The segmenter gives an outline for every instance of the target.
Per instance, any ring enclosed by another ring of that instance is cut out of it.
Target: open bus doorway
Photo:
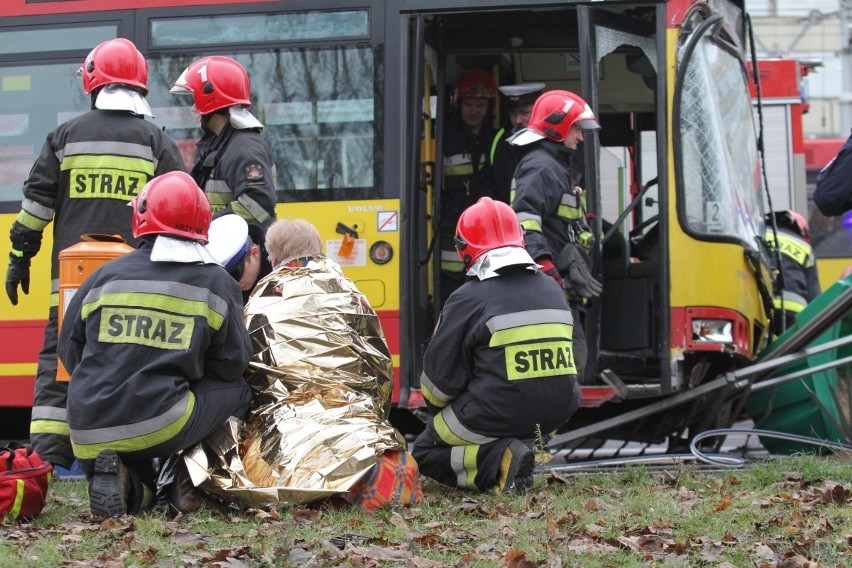
[[[408,233],[419,262],[405,265],[415,307],[411,341],[421,355],[440,311],[440,283],[437,273],[440,227],[435,225],[442,197],[443,123],[451,109],[448,94],[455,76],[473,65],[491,73],[498,85],[541,81],[547,90],[564,89],[577,93],[591,105],[603,128],[585,137],[581,163],[586,196],[585,215],[593,235],[593,276],[604,284],[602,296],[586,304],[583,319],[590,351],[583,383],[588,390],[615,385],[623,400],[618,404],[604,404],[577,413],[568,428],[578,428],[694,388],[748,362],[768,338],[769,275],[760,243],[763,229],[762,190],[744,59],[745,45],[742,5],[732,0],[720,13],[705,5],[642,4],[627,6],[609,1],[582,5],[553,4],[549,8],[434,10],[409,16],[409,103],[416,148],[412,148],[412,186],[420,188],[409,215],[418,225]],[[698,397],[689,408],[616,433],[627,437],[659,440],[674,432],[724,425],[733,418],[723,396]],[[498,99],[492,118],[499,127],[503,118]]]
[[[599,237],[592,251],[597,274],[601,277],[603,270],[626,272],[629,257],[659,257],[658,233],[651,230],[659,218],[660,200],[657,182],[659,141],[656,135],[657,73],[658,55],[655,45],[655,11],[652,7],[613,11],[579,10],[573,7],[565,9],[481,12],[473,14],[432,14],[416,23],[423,40],[419,65],[413,79],[422,79],[415,101],[416,115],[425,117],[419,128],[421,143],[419,187],[423,190],[415,218],[432,221],[422,226],[415,237],[422,260],[416,278],[418,313],[428,316],[432,325],[440,310],[441,284],[436,264],[441,249],[439,224],[448,222],[434,214],[440,210],[443,188],[444,126],[453,110],[450,100],[453,81],[465,70],[475,67],[487,71],[498,85],[544,83],[544,90],[563,89],[578,93],[593,104],[603,127],[599,135],[588,136],[574,166],[586,192],[587,221]],[[642,345],[642,349],[657,350],[650,332],[643,328],[640,339],[623,332],[603,348]],[[611,315],[601,313],[601,306],[590,305],[586,317],[596,336],[589,339],[596,353],[600,350],[600,320]],[[498,97],[491,109],[490,119],[495,129],[508,126],[503,100]],[[641,190],[644,197],[621,220],[621,225],[603,241],[604,227],[609,229]],[[586,33],[580,23],[581,11],[585,20],[596,19],[598,35]],[[640,320],[649,328],[658,326],[649,322],[650,312],[642,305]],[[595,56],[581,47],[581,41],[599,43]],[[431,324],[424,329],[420,344],[427,342]],[[657,364],[643,366],[659,370]],[[590,369],[592,380],[598,369]]]

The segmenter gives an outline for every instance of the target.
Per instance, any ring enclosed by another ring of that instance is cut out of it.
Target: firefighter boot
[[[127,469],[121,461],[116,451],[111,449],[105,449],[100,452],[95,460],[94,471],[89,480],[89,495],[91,512],[95,517],[107,518],[125,515],[128,511],[128,505],[131,489],[131,480]]]
[[[535,463],[535,455],[533,450],[520,440],[514,439],[504,451],[500,462],[496,492],[501,494],[522,493],[532,486]]]
[[[179,462],[176,466],[175,477],[169,491],[170,504],[175,511],[179,513],[189,513],[194,512],[201,508],[205,502],[205,498],[201,490],[195,487],[188,472],[186,465],[181,458]]]

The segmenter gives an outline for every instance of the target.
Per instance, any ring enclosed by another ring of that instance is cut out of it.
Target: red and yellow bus
[[[597,239],[593,249],[594,271],[604,284],[603,297],[587,306],[585,321],[590,347],[590,366],[583,380],[588,417],[578,414],[576,425],[692,389],[723,372],[748,363],[767,341],[771,300],[762,239],[764,202],[745,63],[747,39],[743,0],[593,1],[445,0],[4,0],[0,5],[0,233],[8,229],[20,207],[21,185],[49,130],[90,106],[74,74],[86,53],[101,40],[129,37],[150,60],[149,98],[155,119],[183,147],[188,164],[199,129],[187,100],[167,93],[178,74],[194,58],[215,53],[237,58],[250,73],[254,108],[276,157],[279,216],[308,218],[322,231],[328,255],[339,261],[381,316],[395,362],[395,408],[417,408],[421,356],[439,311],[436,211],[441,199],[443,118],[450,112],[449,85],[462,70],[474,65],[489,70],[500,84],[534,81],[579,93],[593,106],[604,128],[586,137],[584,170],[588,215]],[[25,408],[30,404],[33,377],[50,295],[48,256],[43,250],[34,260],[30,293],[14,308],[3,296],[0,323],[2,406]],[[721,415],[717,398],[703,397],[677,419],[668,416],[626,435],[654,439]],[[338,254],[344,233],[355,237],[355,251],[345,257]],[[622,403],[605,402],[616,384]],[[499,100],[494,109],[494,121],[501,121]]]

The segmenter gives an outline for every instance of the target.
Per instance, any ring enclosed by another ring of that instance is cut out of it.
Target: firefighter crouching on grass
[[[87,55],[80,70],[83,91],[91,97],[91,110],[62,124],[49,134],[24,186],[22,208],[10,231],[12,250],[6,278],[6,292],[13,306],[18,303],[18,286],[27,295],[29,288],[31,258],[39,252],[43,232],[52,221],[54,242],[51,259],[51,301],[42,349],[39,355],[29,439],[43,460],[67,469],[73,464],[66,411],[67,382],[57,382],[57,353],[59,252],[79,242],[81,235],[89,233],[116,234],[133,243],[130,232],[131,211],[127,204],[153,176],[185,168],[180,153],[174,142],[158,127],[143,117],[153,113],[146,99],[148,72],[146,60],[129,40],[118,38],[101,43]]]
[[[469,279],[447,300],[425,354],[421,385],[431,416],[423,433],[416,439],[412,452],[423,474],[447,485],[483,491],[494,489],[499,493],[520,492],[531,487],[535,453],[528,444],[539,435],[545,435],[562,426],[577,409],[581,398],[572,351],[573,318],[560,287],[539,269],[524,248],[524,235],[516,215],[508,205],[485,197],[463,212],[457,224],[455,243]]]
[[[59,338],[59,356],[71,375],[68,392],[68,414],[73,451],[88,479],[91,514],[105,518],[141,511],[152,504],[157,475],[153,458],[164,458],[198,442],[220,428],[229,417],[245,418],[251,398],[251,390],[242,375],[252,355],[249,336],[242,319],[242,300],[238,284],[210,255],[205,247],[212,213],[206,197],[187,173],[173,172],[151,180],[133,200],[132,234],[141,240],[138,249],[105,264],[86,279],[69,304]]]

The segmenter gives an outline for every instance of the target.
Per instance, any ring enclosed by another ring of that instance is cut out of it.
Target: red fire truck
[[[765,172],[774,210],[791,209],[806,215],[809,221],[812,243],[816,255],[822,290],[826,289],[839,279],[852,265],[852,213],[841,217],[825,217],[815,207],[812,198],[816,175],[836,154],[846,138],[805,138],[803,131],[803,116],[809,109],[806,85],[808,72],[815,67],[793,59],[764,59],[758,61],[761,105],[757,103],[757,94],[754,81],[750,86],[755,105],[755,116],[762,124],[764,146]]]

